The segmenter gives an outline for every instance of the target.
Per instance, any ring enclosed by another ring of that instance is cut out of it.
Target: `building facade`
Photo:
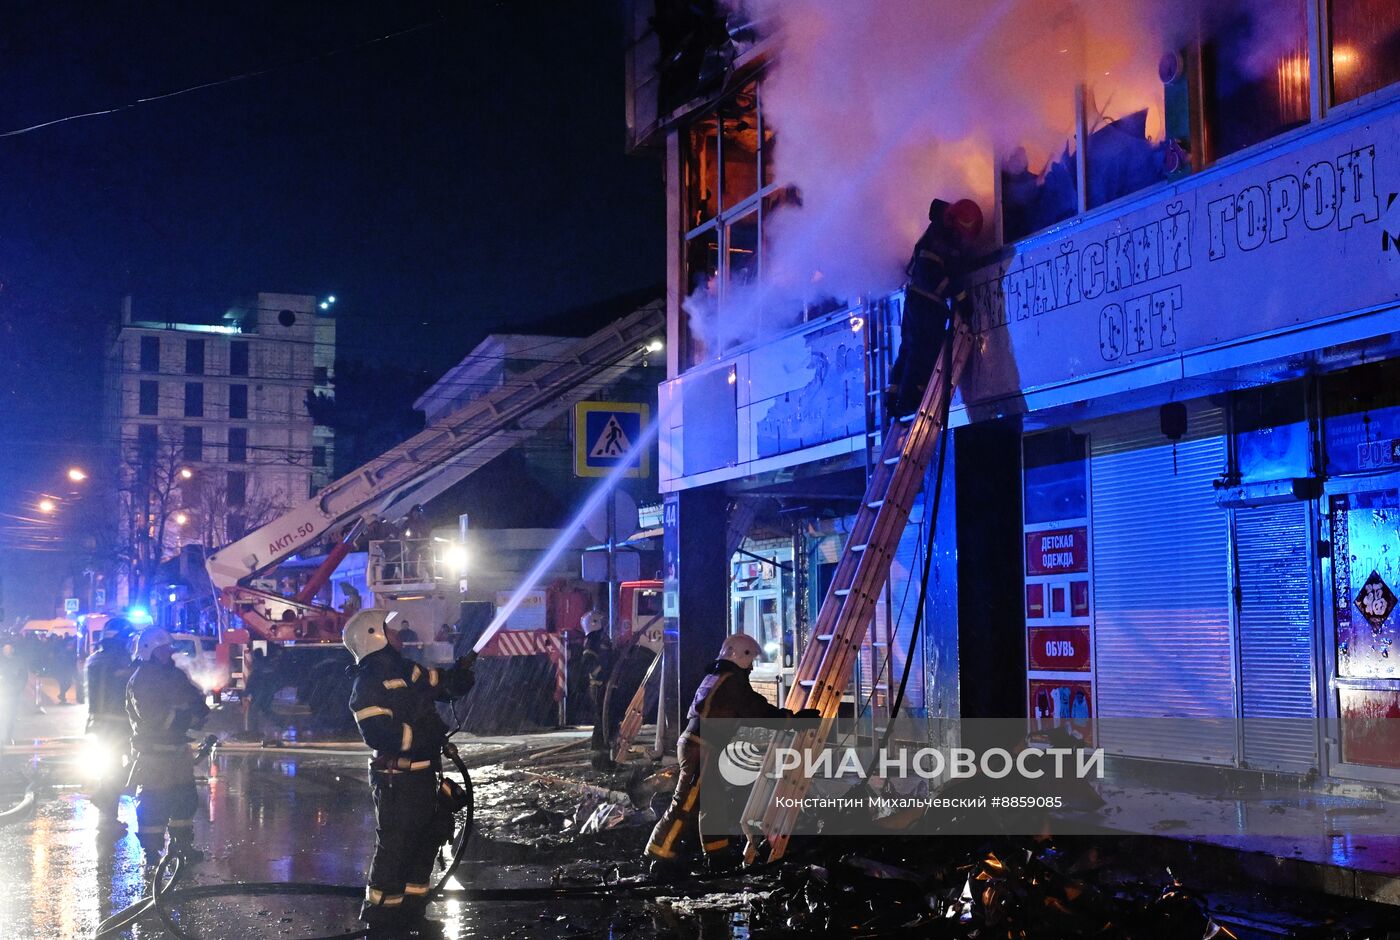
[[[1029,728],[1060,728],[1119,757],[1319,776],[1330,781],[1400,782],[1400,665],[1391,652],[1400,582],[1400,226],[1400,11],[1363,0],[1299,3],[1264,53],[1242,32],[1223,29],[1179,49],[1147,49],[1159,80],[1130,113],[1108,114],[1113,87],[1079,88],[1064,152],[1034,169],[1020,150],[984,154],[992,176],[977,196],[990,226],[984,259],[970,277],[977,348],[954,403],[942,489],[934,501],[932,471],[903,538],[842,719],[881,724],[880,709],[910,662],[901,734],[937,738],[940,718],[1024,717]],[[725,631],[751,631],[769,648],[778,695],[789,684],[865,483],[870,439],[885,423],[878,400],[898,337],[901,295],[836,299],[787,313],[796,325],[754,333],[752,307],[730,301],[762,275],[776,236],[769,220],[802,195],[781,177],[782,124],[765,113],[765,87],[784,49],[759,23],[702,31],[718,54],[707,59],[676,38],[674,4],[636,4],[629,61],[633,145],[664,149],[668,188],[668,380],[662,387],[661,487],[667,496],[667,613],[682,664],[674,680],[684,702]],[[910,643],[925,552],[932,551],[923,632]],[[677,63],[722,62],[722,67],[682,75]]]
[[[111,477],[120,482],[114,498],[115,538],[127,572],[119,603],[145,603],[155,565],[187,544],[218,548],[308,497],[329,480],[334,442],[331,429],[316,425],[305,405],[309,393],[329,394],[335,355],[335,321],[314,296],[259,292],[250,303],[233,307],[217,322],[150,321],[135,316],[128,298],[108,360],[106,421],[112,462]]]

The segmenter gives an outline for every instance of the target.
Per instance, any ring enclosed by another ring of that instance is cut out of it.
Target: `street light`
[[[56,511],[57,505],[54,500],[47,498],[43,498],[38,502],[37,507],[42,513],[50,514]]]
[[[178,472],[178,474],[181,479],[188,480],[192,478],[195,472],[189,467],[182,467]]]
[[[173,519],[176,524],[182,526],[186,524],[189,520],[188,516],[183,510],[175,513]]]
[[[70,467],[67,472],[67,476],[69,480],[76,483],[85,481],[88,475],[80,468],[76,467]]]

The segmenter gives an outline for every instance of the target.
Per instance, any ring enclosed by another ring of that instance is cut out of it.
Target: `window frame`
[[[138,371],[148,373],[159,373],[161,357],[161,338],[157,336],[140,336],[138,346]],[[148,351],[152,354],[147,356]]]
[[[184,375],[206,375],[206,345],[203,339],[187,339],[185,341],[185,356]]]
[[[185,461],[198,463],[203,462],[204,447],[203,430],[202,425],[184,425],[182,431],[181,454]]]
[[[160,381],[153,379],[141,379],[138,384],[138,403],[137,414],[144,417],[158,417],[160,400]]]
[[[244,383],[233,383],[229,385],[228,406],[228,416],[230,420],[247,420],[249,413],[249,386]],[[235,402],[241,402],[240,408],[236,409]],[[238,394],[234,393],[236,389],[240,390]]]
[[[248,377],[250,373],[251,355],[251,343],[246,340],[234,340],[229,343],[229,376]]]
[[[758,73],[747,77],[743,83],[718,97],[712,105],[698,112],[687,123],[680,154],[681,200],[688,220],[692,194],[689,190],[688,164],[691,158],[690,128],[713,116],[717,122],[716,144],[715,215],[680,233],[680,250],[681,282],[688,292],[692,271],[689,261],[692,242],[714,233],[718,261],[716,273],[714,303],[721,312],[730,301],[729,266],[729,228],[749,214],[754,212],[757,226],[755,282],[761,281],[765,274],[765,215],[771,211],[765,205],[768,197],[778,193],[786,187],[775,178],[770,183],[764,184],[766,157],[775,144],[767,142],[763,114],[763,75]],[[752,88],[758,145],[755,151],[755,190],[730,206],[725,202],[724,105]],[[695,357],[695,343],[687,323],[682,323],[680,358],[684,371],[725,355],[723,348],[704,351],[704,358]],[[807,319],[805,310],[802,319]]]
[[[227,432],[226,461],[233,464],[246,464],[248,447],[248,429],[244,427],[230,427]]]
[[[184,417],[191,418],[199,418],[204,417],[205,396],[204,391],[204,382],[184,382]]]
[[[229,507],[242,507],[246,505],[247,499],[247,493],[248,475],[246,471],[240,470],[231,470],[226,473],[225,490],[226,502]],[[239,480],[239,485],[235,488],[234,481]]]

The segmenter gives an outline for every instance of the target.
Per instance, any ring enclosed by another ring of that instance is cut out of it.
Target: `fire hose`
[[[0,812],[0,825],[8,824],[26,818],[35,805],[35,789],[33,781],[29,781],[26,787],[24,795],[16,804]]]
[[[448,743],[443,752],[463,778],[463,807],[458,811],[450,858],[428,897],[450,897],[467,901],[521,902],[563,900],[605,900],[626,897],[637,899],[710,893],[704,882],[729,875],[722,873],[691,877],[691,884],[647,882],[616,882],[577,886],[546,886],[515,888],[470,888],[446,885],[461,862],[474,826],[474,803],[468,767],[455,746]],[[94,940],[116,936],[153,911],[170,934],[180,940],[201,940],[176,922],[171,911],[175,904],[218,897],[280,895],[362,898],[364,886],[301,882],[257,882],[180,886],[185,869],[178,855],[169,854],[163,858],[152,876],[150,893],[127,908],[110,916],[98,928]],[[369,927],[353,931],[300,939],[304,940],[348,940],[369,935]]]

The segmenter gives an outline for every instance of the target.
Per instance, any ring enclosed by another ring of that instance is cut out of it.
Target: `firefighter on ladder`
[[[709,867],[722,869],[738,862],[739,817],[747,795],[747,787],[729,782],[725,769],[733,767],[732,756],[723,753],[741,727],[804,730],[820,726],[821,714],[813,708],[794,713],[771,704],[750,686],[749,675],[763,652],[755,639],[745,634],[733,634],[724,641],[719,654],[700,683],[688,713],[688,725],[678,741],[679,766],[675,791],[669,808],[655,826],[644,852],[653,875],[671,875],[683,867],[683,854],[698,836]]]
[[[966,318],[970,311],[965,279],[970,260],[966,252],[980,234],[983,223],[982,211],[974,201],[967,198],[952,204],[935,198],[929,208],[929,225],[917,242],[906,270],[909,280],[906,287],[899,352],[890,372],[890,384],[886,390],[886,419],[895,419],[911,413],[918,408],[950,326],[950,316],[959,315]]]
[[[397,632],[388,623],[390,611],[370,607],[353,615],[344,628],[343,641],[356,660],[350,706],[363,741],[374,750],[369,769],[376,821],[376,843],[360,917],[374,930],[421,927],[426,913],[433,864],[440,846],[451,839],[453,826],[452,810],[461,791],[452,780],[440,779],[442,753],[450,732],[433,704],[466,695],[474,684],[470,658],[464,657],[446,669],[425,668],[401,656]]]
[[[139,662],[126,688],[126,710],[130,720],[134,758],[128,785],[136,785],[137,836],[148,866],[157,863],[169,833],[169,851],[187,861],[199,861],[203,856],[193,845],[193,819],[198,803],[194,772],[195,756],[189,747],[188,732],[202,725],[210,712],[201,689],[173,662],[173,641],[166,630],[154,627],[140,633],[135,656]]]

